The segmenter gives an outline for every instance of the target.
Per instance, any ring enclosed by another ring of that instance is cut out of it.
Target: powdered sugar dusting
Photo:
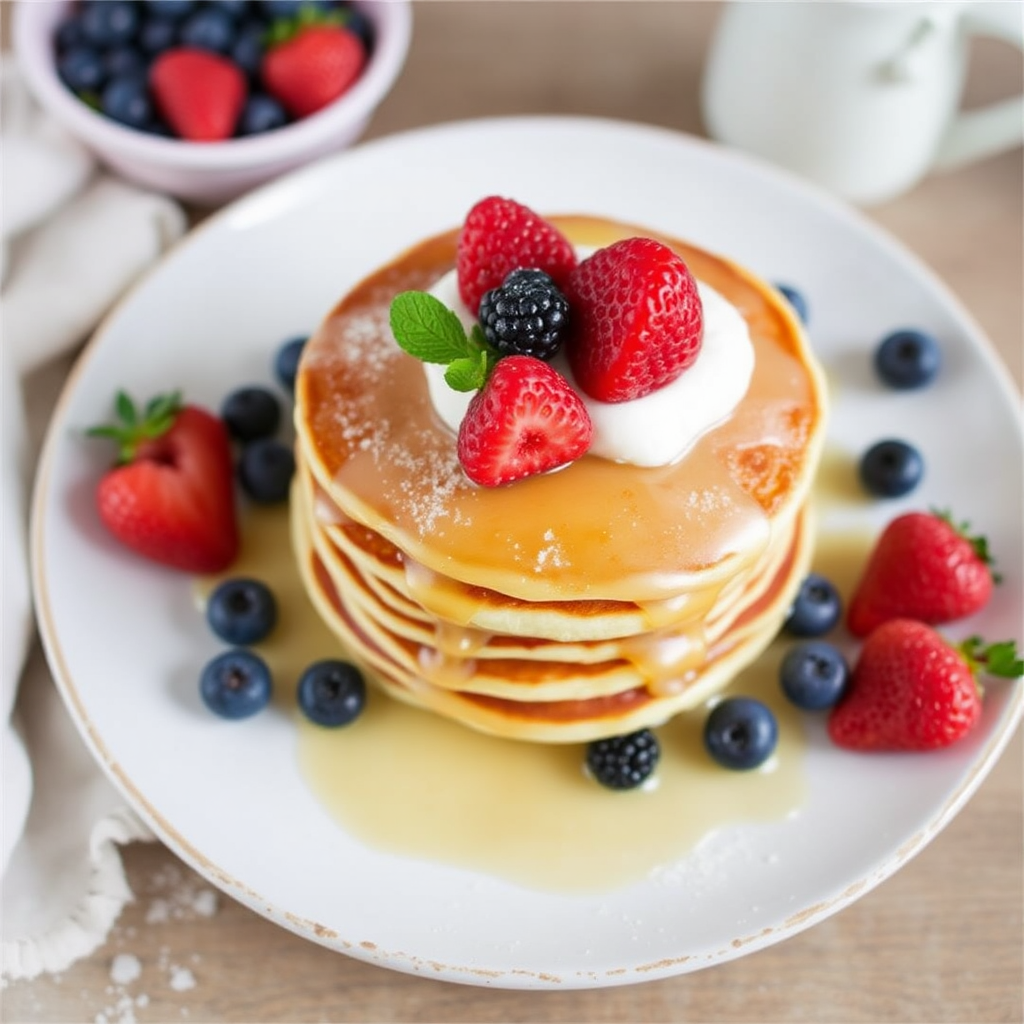
[[[401,471],[396,485],[399,493],[392,497],[408,509],[417,526],[419,534],[424,537],[436,532],[441,521],[450,518],[453,523],[460,526],[471,526],[471,519],[458,508],[453,508],[452,500],[456,492],[465,487],[465,478],[454,449],[439,449],[415,454],[402,446],[395,446],[388,454],[389,463]]]
[[[541,573],[548,568],[561,568],[571,564],[562,547],[557,541],[554,530],[548,529],[545,533],[543,538],[547,545],[538,551],[536,561],[533,568],[535,573]]]

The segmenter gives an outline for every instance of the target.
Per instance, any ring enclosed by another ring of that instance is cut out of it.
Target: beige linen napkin
[[[3,586],[0,696],[3,703],[2,977],[6,980],[59,971],[101,945],[130,895],[116,845],[152,836],[93,762],[61,702],[35,638],[27,556],[28,500],[36,458],[49,413],[80,344],[115,300],[187,227],[181,209],[167,197],[146,193],[98,171],[94,159],[35,106],[12,62],[0,67],[0,121],[3,150],[3,201],[0,233],[0,357],[2,361],[2,494]]]

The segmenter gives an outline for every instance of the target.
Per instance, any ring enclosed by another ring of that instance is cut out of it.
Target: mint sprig
[[[394,338],[403,351],[422,361],[446,366],[445,380],[455,391],[466,392],[481,389],[500,356],[488,343],[478,324],[467,333],[458,315],[433,295],[420,291],[406,291],[395,296],[390,307],[390,324]]]

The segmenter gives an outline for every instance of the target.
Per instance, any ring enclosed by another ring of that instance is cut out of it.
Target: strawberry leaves
[[[975,675],[981,673],[1002,678],[1017,678],[1024,675],[1024,661],[1018,656],[1015,642],[1011,640],[986,645],[980,636],[971,636],[959,644],[958,649]]]
[[[396,295],[390,307],[391,329],[396,341],[405,352],[424,362],[446,365],[445,380],[454,391],[466,392],[478,390],[484,386],[500,355],[487,343],[480,326],[475,324],[468,334],[458,316],[438,299],[426,292],[407,291]]]
[[[132,398],[123,390],[117,392],[115,399],[115,414],[119,422],[95,426],[86,431],[87,436],[108,438],[118,443],[118,464],[125,464],[132,461],[140,444],[153,440],[163,435],[170,429],[182,408],[181,393],[176,391],[166,395],[159,395],[149,400],[140,412]]]
[[[95,496],[98,515],[104,526],[124,546],[153,561],[191,573],[221,572],[236,559],[239,543],[235,506],[233,459],[227,429],[219,417],[197,406],[184,404],[179,392],[158,396],[140,406],[121,390],[114,399],[116,422],[88,429],[87,436],[115,441],[118,449],[117,462],[98,479]]]

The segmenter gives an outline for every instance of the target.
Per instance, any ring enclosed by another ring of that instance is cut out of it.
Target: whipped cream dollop
[[[680,458],[703,433],[730,415],[747,391],[754,366],[754,352],[747,325],[740,312],[719,293],[698,280],[698,291],[703,305],[704,333],[701,349],[696,360],[675,381],[643,397],[619,403],[606,403],[590,397],[577,385],[566,357],[560,352],[549,362],[569,381],[586,406],[595,430],[589,454],[620,462],[647,467],[668,465]],[[427,363],[425,367],[430,397],[438,416],[456,433],[475,392],[456,392],[444,380],[445,366]],[[453,310],[468,332],[477,321],[459,296],[455,270],[442,277],[430,290],[432,295]],[[580,249],[581,258],[589,253]]]

